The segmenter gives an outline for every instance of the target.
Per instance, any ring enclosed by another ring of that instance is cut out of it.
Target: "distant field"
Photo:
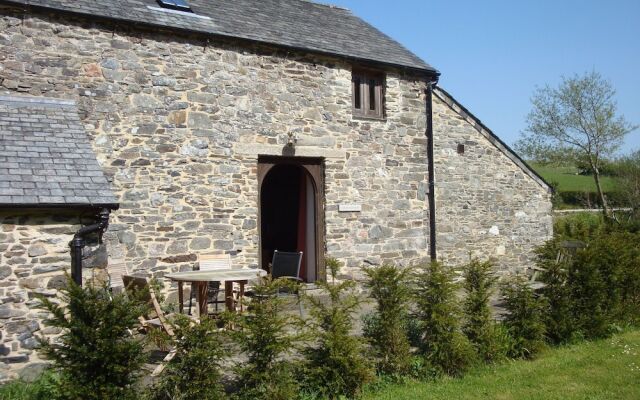
[[[592,176],[588,176],[578,175],[578,169],[570,166],[555,166],[541,165],[534,163],[530,163],[531,167],[543,177],[548,183],[557,182],[559,185],[558,190],[568,192],[568,191],[581,192],[596,192],[596,188],[594,180]],[[609,177],[602,177],[603,190],[606,192],[612,192],[616,190],[616,184],[614,179]]]

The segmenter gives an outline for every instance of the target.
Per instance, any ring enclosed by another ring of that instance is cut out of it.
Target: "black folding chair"
[[[283,278],[293,280],[299,283],[303,282],[299,275],[303,252],[284,252],[275,250],[273,256],[271,267],[271,275],[273,279]],[[298,287],[293,293],[297,297],[301,318],[303,315],[303,308]],[[287,291],[280,291],[278,295],[287,295],[292,294]]]
[[[271,274],[273,279],[284,278],[296,280],[301,282],[302,280],[299,276],[303,252],[284,252],[275,250],[273,256],[271,267]]]

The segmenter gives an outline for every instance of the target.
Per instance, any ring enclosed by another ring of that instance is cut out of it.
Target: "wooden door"
[[[324,181],[324,160],[320,158],[292,157],[266,156],[258,158],[258,181],[259,189],[258,206],[259,210],[258,219],[258,226],[260,231],[259,260],[261,268],[266,269],[263,259],[262,216],[262,203],[261,198],[265,179],[269,173],[275,166],[282,165],[295,165],[301,167],[310,177],[314,186],[315,226],[315,264],[316,280],[326,280],[325,261],[325,204]]]

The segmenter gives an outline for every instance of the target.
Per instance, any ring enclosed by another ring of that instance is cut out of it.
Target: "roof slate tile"
[[[399,43],[345,9],[304,0],[188,0],[195,14],[162,9],[156,0],[14,0],[11,2],[63,11],[135,23],[243,39],[292,48],[335,55],[348,58],[406,67],[432,73],[438,72]]]
[[[0,171],[0,206],[37,206],[41,205],[54,206],[77,205],[116,207],[118,202],[90,146],[89,139],[82,126],[75,104],[67,100],[51,99],[39,97],[0,96],[0,158],[3,162]],[[26,122],[35,118],[44,123],[36,125]],[[72,140],[64,138],[70,138],[69,131],[76,132]],[[92,184],[91,190],[84,187],[84,183]],[[8,115],[19,115],[19,118],[9,118]]]

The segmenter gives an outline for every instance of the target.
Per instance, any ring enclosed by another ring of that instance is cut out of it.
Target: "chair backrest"
[[[125,289],[127,294],[136,297],[145,302],[149,303],[149,305],[153,306],[152,292],[147,279],[143,277],[132,276],[128,275],[123,275],[122,278]]]
[[[124,286],[123,276],[128,274],[127,268],[125,263],[110,263],[107,267],[107,272],[109,276],[109,287],[112,289],[124,289],[125,285]]]
[[[229,254],[221,254],[217,255],[199,255],[199,270],[203,271],[218,270],[227,269],[231,269],[231,259]]]
[[[149,310],[155,312],[155,316],[159,319],[163,328],[170,336],[174,336],[173,328],[171,326],[167,321],[153,290],[150,286],[148,278],[124,275],[122,277],[125,289],[128,295],[136,297],[140,300],[146,302],[149,306]],[[153,315],[147,315],[148,319],[152,319]]]
[[[291,277],[298,278],[299,276],[301,263],[303,252],[282,252],[275,249],[273,256],[271,270],[271,274],[274,279],[282,277]]]

